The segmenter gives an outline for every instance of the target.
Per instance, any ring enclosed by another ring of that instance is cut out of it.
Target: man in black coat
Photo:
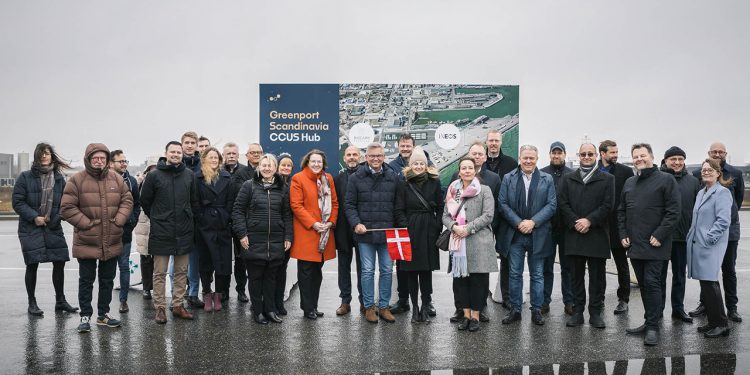
[[[137,223],[141,211],[140,202],[140,195],[138,185],[136,179],[130,175],[127,169],[128,165],[128,160],[122,150],[115,150],[110,153],[110,168],[122,176],[131,193],[133,200],[133,209],[127,223],[123,228],[123,235],[122,239],[123,245],[123,250],[118,259],[118,266],[120,273],[120,287],[119,298],[120,302],[119,313],[127,313],[129,309],[127,302],[129,286],[130,286],[130,257],[132,242],[132,233]]]
[[[615,314],[623,314],[628,311],[628,307],[630,292],[630,271],[626,251],[617,235],[618,231],[618,221],[616,211],[612,211],[609,219],[610,229],[610,243],[612,256],[616,266],[618,279],[618,287],[617,291],[618,303],[614,311]],[[613,175],[615,179],[615,209],[620,205],[621,193],[626,180],[634,175],[632,169],[624,165],[617,163],[619,152],[617,145],[614,141],[606,140],[600,143],[599,148],[600,160],[598,164],[598,169]]]
[[[736,261],[738,244],[740,237],[740,228],[739,217],[735,212],[742,207],[745,185],[743,180],[742,171],[726,163],[727,152],[724,143],[716,142],[711,144],[708,153],[709,158],[719,161],[722,168],[722,173],[725,178],[733,178],[733,184],[729,189],[734,198],[733,213],[729,231],[729,240],[722,264],[722,284],[724,288],[725,296],[725,304],[727,308],[727,317],[735,322],[741,322],[742,318],[737,309],[738,299],[737,290]],[[705,314],[705,308],[702,303],[695,310],[690,312],[690,316],[700,316]],[[693,172],[693,175],[700,180],[700,167]]]
[[[630,259],[641,289],[641,295],[645,312],[645,323],[639,327],[628,329],[627,334],[645,334],[644,344],[649,346],[658,345],[658,324],[663,312],[662,297],[662,269],[665,263],[671,256],[671,247],[672,233],[680,220],[680,192],[676,181],[672,175],[660,171],[654,164],[654,157],[650,144],[640,143],[632,146],[631,151],[634,164],[638,171],[638,175],[628,179],[623,187],[621,200],[618,210],[618,219],[619,235],[623,247],[628,249],[627,254]]]
[[[192,131],[187,131],[181,137],[182,157],[182,161],[186,168],[191,170],[195,175],[201,170],[200,153],[198,146],[199,137],[197,133]],[[203,303],[198,296],[199,292],[200,277],[199,268],[199,256],[195,248],[190,253],[188,267],[188,296],[187,300],[189,305],[195,308],[203,308]]]
[[[567,257],[564,235],[565,229],[561,221],[559,206],[558,210],[551,220],[552,228],[552,238],[554,246],[558,248],[560,266],[561,270],[560,281],[565,313],[569,315],[573,315],[573,293],[571,289],[571,279],[572,269]],[[559,201],[559,184],[562,177],[567,174],[574,171],[566,165],[566,152],[565,145],[558,141],[551,144],[549,153],[550,159],[550,164],[540,170],[552,176]],[[541,310],[542,314],[547,314],[550,310],[551,296],[554,284],[554,274],[555,252],[545,260],[544,267],[544,303]]]
[[[487,159],[482,168],[490,171],[498,175],[501,181],[506,174],[514,170],[518,167],[518,162],[513,158],[502,153],[502,134],[499,130],[493,129],[487,133],[486,140]],[[501,304],[505,309],[510,309],[509,284],[509,262],[500,249],[502,243],[502,239],[496,238],[496,250],[499,256],[500,262],[500,270],[498,280],[498,287],[501,299]],[[496,236],[499,232],[499,228],[505,220],[496,210],[496,216],[495,225],[493,229]]]
[[[166,145],[165,157],[160,158],[156,168],[147,175],[141,190],[141,203],[143,210],[150,220],[149,251],[154,257],[154,286],[153,297],[154,305],[157,310],[155,320],[159,325],[167,322],[166,313],[165,282],[170,256],[174,256],[174,279],[172,305],[172,312],[175,317],[192,320],[193,316],[182,305],[186,287],[186,279],[189,254],[194,250],[194,222],[193,209],[198,207],[198,198],[195,189],[195,177],[191,170],[187,169],[182,161],[182,148],[180,142],[172,141]]]
[[[492,225],[493,231],[497,234],[500,221],[499,217],[501,216],[498,210],[498,205],[497,205],[501,182],[500,176],[484,167],[487,159],[487,153],[483,142],[476,141],[470,147],[467,156],[473,159],[475,164],[476,175],[479,180],[480,184],[488,186],[492,192],[495,204],[495,211]],[[454,282],[454,304],[456,308],[454,313],[449,320],[454,323],[462,320],[464,316],[463,309],[459,307],[458,302],[455,298],[459,294],[455,289],[455,284]],[[480,312],[480,321],[485,322],[489,322],[489,318],[485,313],[483,308]],[[452,176],[451,181],[458,180],[458,171]],[[509,306],[509,300],[503,300],[503,306]],[[486,290],[487,294],[489,294],[489,290]]]
[[[253,177],[251,169],[239,163],[239,149],[237,143],[229,142],[223,146],[224,169],[230,173],[233,186],[232,192],[236,194],[240,189],[243,183]],[[236,289],[238,296],[238,301],[242,303],[247,303],[249,299],[246,293],[247,273],[245,262],[241,259],[240,254],[241,246],[237,238],[233,235],[233,242],[234,266],[233,271],[236,284]],[[222,302],[228,301],[229,296],[226,292],[222,297]],[[233,196],[232,202],[236,201],[236,196]]]
[[[394,209],[397,187],[399,180],[397,175],[389,168],[384,168],[384,148],[378,143],[373,143],[368,146],[366,156],[367,165],[361,167],[348,178],[345,202],[347,219],[355,234],[354,239],[358,244],[362,269],[362,281],[363,301],[366,311],[365,315],[368,322],[377,323],[379,318],[391,323],[395,322],[389,306],[392,282],[392,262],[387,247],[385,232],[379,229],[394,228]],[[374,295],[374,273],[376,256],[380,273],[377,307]]]
[[[687,260],[687,247],[686,238],[692,222],[692,215],[696,197],[700,187],[699,180],[687,172],[685,165],[686,153],[680,148],[674,145],[665,152],[660,170],[674,176],[680,192],[681,204],[681,212],[680,219],[672,235],[672,253],[670,258],[672,265],[672,285],[671,296],[672,318],[691,324],[694,320],[684,311],[684,300],[686,280]],[[666,302],[667,261],[662,269],[662,288],[663,294],[662,299],[663,309]]]
[[[356,258],[356,268],[358,297],[361,313],[365,312],[362,296],[360,252],[354,239],[353,232],[345,213],[346,209],[345,204],[339,204],[339,210],[337,222],[334,231],[334,235],[338,257],[337,261],[338,267],[338,286],[340,290],[341,305],[337,308],[336,313],[339,316],[348,314],[351,310],[352,291],[351,272],[351,267],[352,259]],[[345,166],[334,178],[334,183],[337,197],[346,198],[347,187],[350,176],[358,170],[360,158],[360,149],[355,146],[348,146],[345,151],[343,159]]]
[[[564,233],[563,239],[566,244],[566,253],[572,269],[572,290],[575,308],[574,314],[565,324],[570,327],[580,326],[584,321],[583,314],[586,302],[585,272],[588,265],[589,273],[589,321],[592,326],[601,329],[606,327],[601,315],[604,304],[606,284],[606,259],[610,258],[609,217],[614,208],[615,193],[613,176],[596,168],[597,153],[594,144],[586,143],[579,148],[580,169],[562,176],[558,191],[558,203],[559,223]]]

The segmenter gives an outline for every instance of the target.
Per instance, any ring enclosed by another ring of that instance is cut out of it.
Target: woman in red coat
[[[304,156],[300,165],[301,171],[292,177],[290,188],[290,204],[293,214],[294,239],[291,251],[291,257],[298,260],[298,279],[301,301],[301,307],[306,318],[314,320],[324,315],[318,311],[318,301],[322,277],[323,261],[335,258],[335,245],[332,228],[336,222],[338,211],[338,202],[332,178],[330,174],[324,172],[326,165],[325,153],[315,148]]]

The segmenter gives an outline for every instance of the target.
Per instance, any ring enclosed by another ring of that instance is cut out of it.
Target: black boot
[[[427,323],[429,323],[431,322],[430,317],[430,313],[426,306],[423,305],[419,312],[420,317],[420,321]]]
[[[56,298],[55,311],[65,311],[63,312],[73,313],[78,312],[79,308],[71,306],[66,300],[65,296],[63,295],[57,295]]]
[[[412,315],[411,322],[413,323],[420,322],[421,320],[420,312],[418,306],[415,304],[416,305],[412,306]]]
[[[29,306],[28,307],[28,312],[30,315],[37,316],[43,316],[43,312],[38,306],[35,297],[29,297],[28,302]]]

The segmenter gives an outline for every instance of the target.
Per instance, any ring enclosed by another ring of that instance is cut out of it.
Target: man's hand
[[[575,229],[580,233],[584,234],[588,232],[592,223],[589,220],[585,218],[581,218],[581,219],[576,220]]]
[[[651,236],[650,239],[650,244],[654,247],[661,247],[661,242],[657,240],[654,236]]]
[[[284,247],[285,251],[288,251],[290,249],[291,245],[291,241],[289,241],[285,240],[284,243]]]
[[[367,232],[367,228],[362,224],[357,224],[354,229],[355,233],[358,234],[363,234]]]
[[[249,249],[249,241],[247,236],[244,236],[240,241],[241,246],[246,250]]]
[[[631,244],[629,238],[625,238],[621,240],[621,243],[624,248],[629,248]]]
[[[530,220],[526,219],[528,220],[522,220],[519,224],[517,228],[521,233],[526,234],[530,234],[533,230],[535,226],[535,225],[534,221]]]

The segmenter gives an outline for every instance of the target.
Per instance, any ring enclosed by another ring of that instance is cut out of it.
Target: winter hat
[[[681,156],[686,159],[686,153],[680,148],[676,146],[672,146],[665,152],[664,157],[665,160],[673,156]]]
[[[428,163],[426,155],[421,146],[416,146],[413,150],[411,155],[409,159],[409,166],[411,166],[414,162],[419,161],[424,162],[426,166]]]

